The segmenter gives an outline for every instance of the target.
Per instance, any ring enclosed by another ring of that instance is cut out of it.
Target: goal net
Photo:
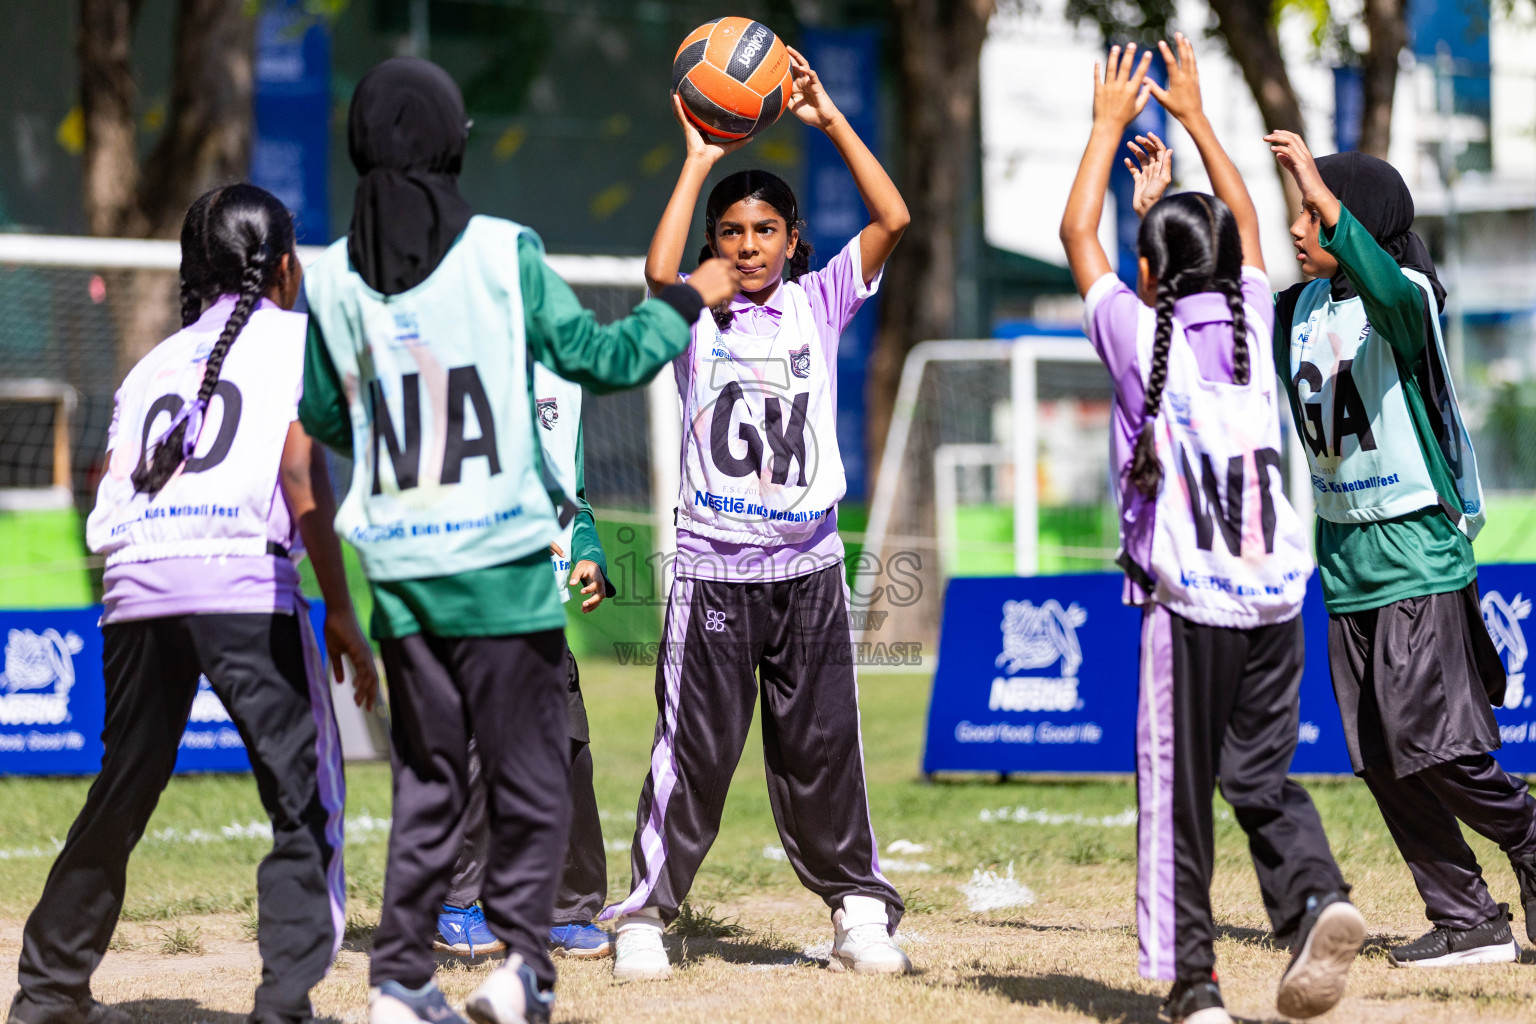
[[[1118,547],[1117,510],[1108,455],[1113,395],[1109,376],[1087,341],[1074,331],[997,341],[948,341],[919,344],[907,357],[853,588],[866,642],[888,638],[935,644],[941,624],[944,586],[952,577],[1048,574],[1112,570]],[[1283,428],[1288,454],[1287,489],[1303,518],[1310,518],[1310,487],[1304,457]]]
[[[124,374],[145,352],[179,326],[178,245],[173,241],[100,239],[0,234],[0,592],[0,607],[61,607],[91,603],[98,587],[100,563],[83,548],[83,525],[102,466],[114,394]],[[590,618],[605,621],[616,636],[641,628],[643,638],[656,634],[656,552],[668,549],[676,481],[678,408],[671,376],[663,372],[651,389],[585,398],[583,414],[587,496],[595,507],[614,576],[626,574],[628,610]],[[622,317],[644,298],[643,262],[640,258],[550,255],[548,261],[603,323]],[[338,491],[346,485],[351,467],[339,459],[332,464]],[[302,246],[300,260],[311,262],[323,250]],[[653,432],[652,420],[659,415],[671,420]]]
[[[918,344],[907,358],[856,571],[854,590],[865,641],[920,641],[930,650],[939,636],[945,582],[956,576],[991,576],[1112,569],[1116,534],[1108,461],[1108,437],[1111,393],[1108,375],[1084,339],[1042,335],[1010,341],[941,341]],[[1031,452],[1032,458],[1020,462],[1017,451]]]

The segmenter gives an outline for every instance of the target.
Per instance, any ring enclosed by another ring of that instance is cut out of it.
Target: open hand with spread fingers
[[[1134,178],[1133,207],[1138,216],[1145,216],[1147,212],[1162,196],[1171,182],[1172,151],[1155,133],[1149,133],[1145,136],[1137,135],[1135,140],[1127,143],[1127,147],[1135,154],[1136,162],[1127,157],[1123,162]]]
[[[1183,123],[1203,115],[1202,99],[1197,65],[1193,45],[1183,33],[1176,33],[1173,48],[1165,41],[1158,41],[1158,48],[1165,63],[1168,86],[1164,88],[1154,81],[1149,80],[1150,93],[1168,113]]]
[[[1152,55],[1150,51],[1143,52],[1139,62],[1136,58],[1136,44],[1130,43],[1123,48],[1117,45],[1112,47],[1103,66],[1096,62],[1094,66],[1094,92],[1093,113],[1095,124],[1109,126],[1121,131],[1137,117],[1144,108],[1150,96],[1147,75]]]

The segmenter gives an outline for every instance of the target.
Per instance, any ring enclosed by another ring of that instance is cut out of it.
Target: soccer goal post
[[[1113,569],[1118,543],[1116,493],[1110,462],[1113,392],[1109,375],[1085,338],[1056,332],[1002,340],[933,341],[916,345],[905,362],[857,569],[855,595],[865,606],[863,641],[893,636],[932,644],[938,637],[945,583],[955,576],[1003,576]],[[1310,485],[1304,456],[1288,430],[1287,488],[1303,517],[1310,517]]]

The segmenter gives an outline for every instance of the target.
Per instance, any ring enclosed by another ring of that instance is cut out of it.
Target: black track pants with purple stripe
[[[1214,866],[1213,795],[1217,782],[1246,835],[1266,910],[1277,937],[1285,940],[1296,932],[1309,895],[1347,890],[1307,791],[1287,776],[1298,737],[1300,684],[1304,654],[1301,618],[1278,624],[1244,629],[1200,625],[1154,605],[1143,615],[1137,752],[1139,809],[1137,910],[1141,973],[1148,978],[1191,981],[1210,977],[1215,962],[1209,890]]]
[[[864,895],[885,901],[892,930],[905,909],[894,887],[881,872],[868,809],[846,587],[840,565],[786,581],[733,583],[677,578],[672,585],[657,673],[658,715],[650,770],[641,793],[632,855],[633,883],[629,897],[601,915],[605,919],[654,907],[668,923],[674,918],[718,832],[729,785],[743,750],[760,691],[762,700],[764,756],[771,805],[785,851],[801,882],[836,910],[847,895]]]
[[[487,637],[444,637],[426,633],[385,640],[381,646],[390,695],[393,813],[380,922],[374,933],[370,969],[371,985],[393,980],[413,989],[430,981],[435,968],[430,939],[462,848],[469,809],[471,737],[482,763],[491,845],[480,897],[489,929],[525,960],[545,989],[554,986],[556,972],[547,947],[570,822],[570,749],[567,698],[566,645],[562,629],[525,634]]]
[[[264,967],[250,1020],[267,1024],[310,1021],[309,989],[324,977],[343,938],[345,883],[342,871],[342,812],[345,798],[340,743],[330,703],[330,685],[306,622],[291,614],[212,614],[171,616],[103,626],[106,706],[103,763],[26,926],[11,1019],[25,1024],[82,1021],[91,1001],[90,977],[106,951],[124,901],[127,862],[171,776],[201,675],[205,674],[238,729],[250,755],[257,788],[273,827],[273,848],[257,870],[259,947]]]

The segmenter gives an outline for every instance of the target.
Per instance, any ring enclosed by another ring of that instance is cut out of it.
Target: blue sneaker
[[[550,950],[553,955],[581,959],[599,959],[612,955],[613,946],[609,933],[591,924],[570,924],[554,926],[549,933]]]
[[[435,951],[469,959],[475,959],[486,955],[504,952],[507,946],[490,931],[481,909],[477,905],[465,909],[444,904],[438,917],[437,930],[433,945]]]
[[[419,1024],[424,1021],[433,1024],[469,1024],[450,1007],[435,982],[429,982],[419,989],[410,989],[394,981],[388,981],[370,990],[368,999],[369,1009],[369,1024]]]

